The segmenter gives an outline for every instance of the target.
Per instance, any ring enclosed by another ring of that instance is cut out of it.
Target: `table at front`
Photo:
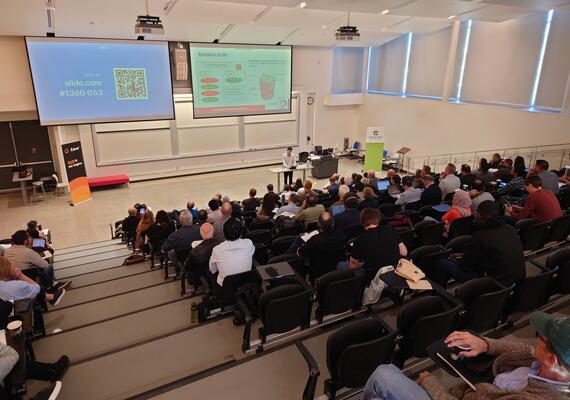
[[[15,171],[13,173],[12,182],[19,182],[21,187],[23,201],[25,206],[29,205],[28,204],[27,189],[27,183],[28,181],[32,181],[33,177],[33,173],[32,168],[26,168],[27,176],[23,178],[19,178],[19,172]]]
[[[297,165],[295,169],[283,168],[285,167],[271,168],[270,171],[277,174],[277,190],[279,194],[281,191],[281,185],[280,174],[291,171],[300,170],[302,170],[303,174],[303,181],[305,181],[306,177],[306,170],[308,170],[312,168],[312,167],[306,164],[302,164],[304,165]]]

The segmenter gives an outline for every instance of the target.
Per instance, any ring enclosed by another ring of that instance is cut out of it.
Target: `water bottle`
[[[191,305],[191,323],[197,323],[198,321],[198,307],[196,302],[192,302]]]

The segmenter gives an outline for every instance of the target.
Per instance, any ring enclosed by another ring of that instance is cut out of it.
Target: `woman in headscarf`
[[[442,220],[445,224],[446,231],[448,231],[450,226],[453,221],[460,218],[465,217],[471,216],[471,204],[472,202],[468,192],[461,190],[456,190],[454,194],[451,208],[443,215]]]

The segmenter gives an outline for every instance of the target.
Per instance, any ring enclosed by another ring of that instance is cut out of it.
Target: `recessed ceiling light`
[[[307,5],[307,3],[305,2],[301,2],[300,4],[299,2],[299,7],[301,8],[305,8]]]
[[[323,25],[322,24],[321,29],[326,29],[327,27],[327,25]]]
[[[382,30],[382,32],[386,32],[386,28],[382,28],[381,32]]]
[[[391,11],[388,9],[386,9],[381,12],[383,16],[384,15],[385,15],[389,13]]]
[[[451,15],[446,18],[449,20],[451,20],[455,18],[457,16],[453,15]]]

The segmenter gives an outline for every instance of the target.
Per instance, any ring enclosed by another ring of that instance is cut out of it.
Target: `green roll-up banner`
[[[366,138],[365,159],[365,163],[364,167],[366,171],[374,170],[378,172],[382,171],[383,156],[384,148],[384,127],[367,127]]]

